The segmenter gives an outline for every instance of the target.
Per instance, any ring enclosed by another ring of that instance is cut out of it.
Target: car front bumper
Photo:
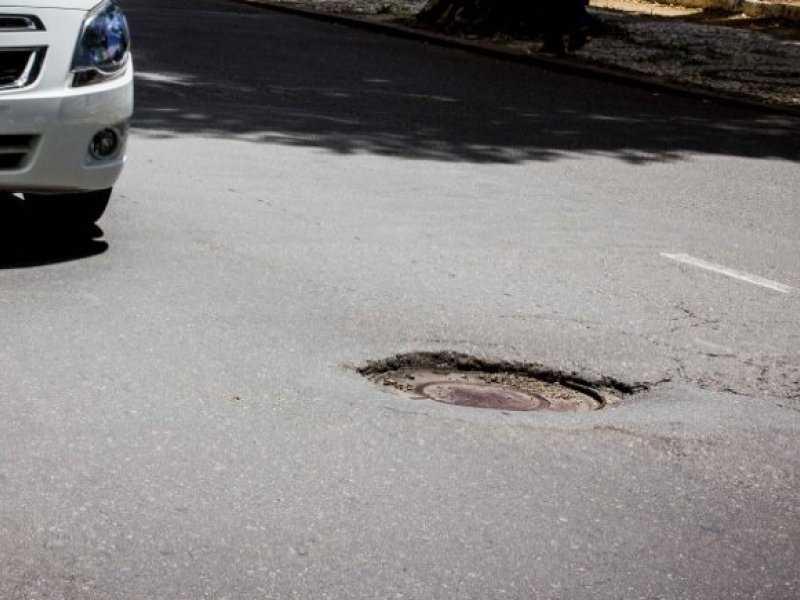
[[[0,95],[0,154],[18,150],[21,144],[29,149],[18,164],[10,166],[0,164],[0,191],[48,193],[91,191],[112,187],[119,176],[124,164],[129,120],[133,111],[133,65],[130,61],[125,72],[118,78],[104,83],[83,87],[40,91],[32,90]],[[101,160],[92,157],[89,150],[92,139],[102,129],[112,128],[120,134],[120,147],[113,157]]]

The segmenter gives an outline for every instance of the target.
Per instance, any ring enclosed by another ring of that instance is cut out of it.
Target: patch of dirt
[[[650,2],[643,0],[594,0],[590,3],[592,8],[617,12],[624,15],[659,18],[664,20],[682,21],[688,24],[697,24],[740,29],[769,34],[778,37],[795,41],[800,41],[800,24],[772,18],[756,18],[740,13],[714,9],[689,8],[675,5]],[[800,0],[796,3],[800,7]],[[786,5],[790,2],[781,2]]]
[[[608,9],[653,16],[683,17],[691,15],[702,14],[704,9],[696,8],[688,8],[675,5],[650,2],[642,0],[591,0],[590,5],[595,8]]]

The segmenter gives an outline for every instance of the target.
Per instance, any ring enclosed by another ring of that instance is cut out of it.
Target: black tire
[[[42,194],[28,193],[24,194],[25,201],[29,203],[35,211],[39,213],[48,220],[68,226],[81,225],[92,225],[101,218],[108,204],[113,189],[107,189],[77,193],[52,194]]]

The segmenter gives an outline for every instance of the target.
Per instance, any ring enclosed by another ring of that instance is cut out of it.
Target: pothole
[[[357,370],[366,378],[390,392],[407,398],[466,407],[510,411],[586,412],[598,410],[619,402],[622,396],[641,390],[644,386],[632,386],[607,378],[594,381],[532,364],[487,361],[459,353],[443,352],[439,353],[415,353],[398,355],[389,359],[371,362]]]

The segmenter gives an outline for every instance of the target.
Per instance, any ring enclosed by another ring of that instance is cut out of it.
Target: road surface
[[[797,598],[800,594],[800,237],[798,119],[556,74],[451,50],[213,0],[126,1],[135,37],[138,104],[126,170],[92,239],[64,237],[32,225],[8,226],[0,257],[0,597],[105,599],[374,598]],[[605,377],[646,388],[613,408],[582,414],[512,413],[455,407],[392,396],[360,376],[354,368],[398,353],[455,350],[488,360],[529,362],[592,379]],[[24,214],[17,202],[1,199],[0,216],[7,225]]]

